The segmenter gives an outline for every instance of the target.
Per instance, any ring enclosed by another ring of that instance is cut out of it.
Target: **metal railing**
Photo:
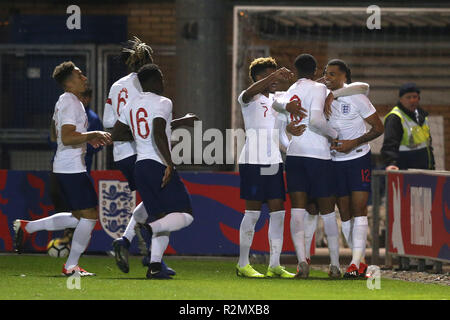
[[[386,196],[387,185],[386,172],[385,170],[372,170],[372,181],[371,185],[372,191],[372,225],[371,229],[372,239],[372,257],[371,264],[377,265],[380,261],[380,251],[379,253],[380,245],[380,208],[384,199],[382,198]],[[386,214],[385,231],[385,265],[391,265],[391,258],[388,253],[388,214]],[[387,206],[387,197],[386,199],[386,208]]]

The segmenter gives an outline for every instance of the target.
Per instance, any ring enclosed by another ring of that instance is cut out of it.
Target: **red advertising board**
[[[239,192],[240,179],[238,173],[226,172],[180,172],[180,176],[191,196],[194,215],[194,221],[188,228],[172,233],[167,253],[193,255],[237,255],[239,251],[239,230],[245,208],[245,201],[240,199]],[[35,220],[55,214],[49,193],[49,177],[46,171],[14,171],[0,170],[0,251],[13,251],[13,240],[14,232],[12,226],[15,219]],[[116,170],[90,172],[98,195],[99,220],[94,230],[87,252],[103,252],[111,250],[111,242],[124,232],[133,209],[141,201],[139,193],[131,192],[123,175]],[[255,233],[251,249],[255,254],[266,254],[270,253],[268,237],[269,220],[268,209],[265,205],[262,214],[255,227]],[[36,252],[45,251],[48,241],[59,235],[55,232],[40,231],[33,234],[25,246],[26,252]],[[284,234],[283,253],[293,254],[295,250],[290,233],[290,201],[286,201],[286,212]],[[130,250],[133,254],[139,252],[135,240]],[[312,245],[310,254],[314,254],[314,246]]]
[[[408,171],[388,172],[388,210],[389,232],[389,252],[397,255],[422,258],[428,258],[446,262],[450,261],[450,173],[429,171],[409,170]]]

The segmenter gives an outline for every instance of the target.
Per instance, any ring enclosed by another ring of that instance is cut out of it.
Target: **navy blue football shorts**
[[[286,170],[287,189],[289,193],[294,192],[306,192],[309,198],[321,198],[334,196],[336,192],[336,185],[333,161],[307,157],[291,156],[287,156],[285,164]]]
[[[136,189],[136,185],[134,173],[135,171],[135,166],[137,155],[132,155],[134,156],[131,156],[115,162],[115,166],[120,170],[127,180],[128,182],[129,187],[131,191],[135,191]]]
[[[93,208],[96,208],[98,204],[98,198],[92,181],[90,177],[86,171],[81,173],[73,173],[69,174],[63,173],[54,173],[61,187],[62,195],[70,210],[71,211]]]
[[[191,202],[191,198],[179,176],[177,170],[174,170],[171,178],[168,184],[164,188],[160,188],[165,171],[166,166],[154,160],[146,159],[136,162],[135,169],[136,186],[144,203],[145,208],[151,219],[159,218],[162,215],[174,212],[184,212],[191,213],[192,207]]]
[[[281,199],[285,200],[285,184],[283,174],[283,163],[270,165],[250,164],[239,164],[240,182],[240,195],[241,199],[265,202],[272,199]]]
[[[355,159],[343,161],[333,161],[335,169],[337,181],[337,196],[340,197],[349,196],[354,191],[360,191],[371,192],[371,152],[370,152],[363,156]]]

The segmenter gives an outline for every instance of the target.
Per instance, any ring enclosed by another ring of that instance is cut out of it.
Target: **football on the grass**
[[[52,240],[48,243],[47,247],[47,251],[50,256],[55,258],[60,257],[67,257],[70,251],[70,245],[67,243],[62,242],[61,239],[57,238]]]

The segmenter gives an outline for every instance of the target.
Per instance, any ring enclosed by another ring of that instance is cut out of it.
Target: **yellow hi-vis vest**
[[[385,116],[384,121],[391,114],[396,114],[401,120],[403,128],[403,134],[399,149],[399,151],[409,151],[416,150],[429,147],[430,143],[430,129],[428,123],[428,118],[426,117],[424,122],[422,126],[421,126],[415,122],[405,113],[397,106],[396,106]]]

